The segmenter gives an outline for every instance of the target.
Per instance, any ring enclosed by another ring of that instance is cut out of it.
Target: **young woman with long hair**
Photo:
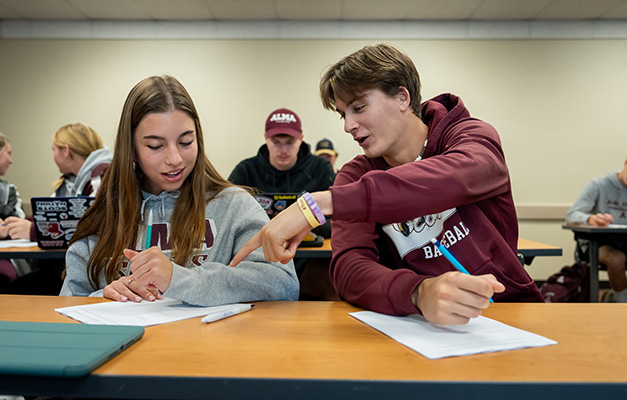
[[[266,214],[250,194],[222,178],[205,155],[202,131],[197,111],[188,92],[175,78],[168,76],[153,76],[139,82],[130,92],[124,105],[117,134],[113,159],[106,173],[94,203],[79,222],[66,257],[66,274],[60,295],[102,296],[119,301],[153,300],[165,296],[198,305],[209,305],[258,300],[297,300],[299,284],[292,263],[267,263],[261,251],[254,252],[236,269],[227,266],[231,258],[267,221]]]

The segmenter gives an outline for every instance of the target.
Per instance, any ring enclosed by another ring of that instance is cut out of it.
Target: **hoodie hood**
[[[81,167],[74,181],[74,185],[70,188],[70,192],[69,196],[77,196],[81,194],[86,185],[90,182],[93,177],[93,173],[96,168],[103,164],[108,164],[111,162],[113,155],[112,151],[106,146],[90,153]]]

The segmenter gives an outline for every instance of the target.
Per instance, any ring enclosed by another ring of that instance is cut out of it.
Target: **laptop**
[[[61,249],[66,248],[76,229],[78,222],[88,208],[93,204],[94,198],[90,197],[32,197],[31,202],[35,229],[38,246],[43,249]]]
[[[135,326],[92,325],[69,323],[56,323],[0,321],[0,374],[49,376],[62,377],[77,377],[87,375],[102,364],[111,359],[140,339],[144,333],[144,328]]]
[[[254,196],[255,198],[266,212],[271,220],[282,211],[297,201],[300,194],[296,193],[259,193]],[[324,241],[323,237],[311,232],[300,242],[299,247],[320,247],[323,245]]]
[[[296,202],[299,195],[298,193],[259,193],[254,195],[255,198],[262,207],[266,212],[271,219],[277,215],[277,214]]]

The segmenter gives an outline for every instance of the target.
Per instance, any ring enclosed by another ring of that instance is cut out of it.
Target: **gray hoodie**
[[[299,285],[292,261],[286,264],[266,262],[262,249],[257,249],[235,268],[227,265],[237,252],[268,220],[267,215],[253,197],[240,188],[227,188],[206,205],[206,239],[200,252],[184,267],[173,262],[173,274],[169,287],[162,295],[196,305],[207,306],[231,303],[270,300],[294,300],[298,299]],[[89,283],[86,271],[87,262],[98,238],[92,236],[73,243],[67,251],[66,260],[67,274],[60,293],[61,296],[102,296],[102,290],[107,283],[103,275],[100,279],[100,290],[94,290]],[[151,246],[159,246],[166,256],[171,259],[169,240],[169,223],[179,192],[163,192],[159,196],[143,193],[142,214],[145,222],[151,209],[153,216]],[[145,249],[146,223],[139,228],[136,250]],[[128,261],[122,268],[122,273],[128,275]]]
[[[0,179],[0,218],[4,219],[10,216],[15,216],[19,218],[25,218],[25,214],[22,208],[22,200],[16,186],[6,181]]]
[[[612,215],[614,224],[627,224],[627,188],[617,177],[618,172],[614,171],[600,177],[595,178],[589,182],[569,211],[566,216],[566,223],[579,223],[586,224],[589,216],[598,213],[608,213]]]
[[[105,167],[111,162],[113,154],[111,150],[106,146],[101,148],[90,153],[79,170],[76,177],[72,176],[67,177],[59,188],[55,192],[52,196],[63,197],[71,197],[85,195],[95,197],[97,191],[100,185],[102,175],[106,169]],[[83,193],[86,187],[91,184],[91,188],[88,193]]]

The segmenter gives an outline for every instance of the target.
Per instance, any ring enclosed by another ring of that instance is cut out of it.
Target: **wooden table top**
[[[258,302],[252,311],[211,324],[202,324],[199,318],[148,327],[143,339],[95,371],[96,375],[251,378],[412,381],[559,382],[627,382],[627,304],[530,304],[498,303],[485,310],[484,315],[515,327],[557,340],[558,345],[435,360],[429,360],[348,315],[360,309],[343,302]],[[1,295],[0,300],[0,320],[55,322],[74,322],[54,312],[54,308],[103,301],[102,299],[86,298]]]

